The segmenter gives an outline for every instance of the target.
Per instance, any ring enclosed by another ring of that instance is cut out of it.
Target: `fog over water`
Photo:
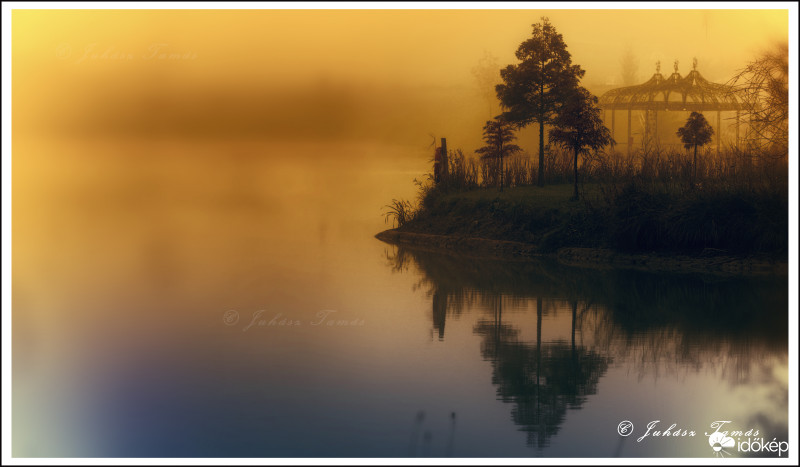
[[[363,10],[179,11],[14,11],[14,99],[15,134],[92,135],[104,134],[141,138],[175,135],[190,138],[232,138],[373,139],[422,145],[430,144],[428,134],[447,137],[470,154],[479,145],[482,124],[492,116],[472,71],[485,55],[495,58],[499,68],[515,62],[514,51],[531,33],[531,24],[546,15],[563,36],[574,62],[587,71],[582,84],[598,94],[623,83],[623,58],[631,55],[635,81],[643,82],[652,75],[659,60],[664,72],[671,72],[675,60],[685,75],[696,57],[699,70],[711,81],[724,83],[756,55],[788,37],[788,15],[782,10]],[[535,143],[523,133],[522,146],[533,151]]]

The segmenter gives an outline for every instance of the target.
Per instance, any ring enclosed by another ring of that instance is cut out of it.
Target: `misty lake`
[[[740,453],[747,438],[786,441],[788,418],[787,277],[706,277],[565,266],[553,261],[498,261],[398,248],[373,238],[387,226],[381,213],[392,198],[414,198],[414,180],[426,172],[430,149],[370,143],[283,143],[198,141],[41,141],[15,140],[13,219],[13,455],[45,457],[651,457],[778,456],[775,452]],[[731,442],[721,439],[719,451],[708,440],[714,431],[730,431]]]

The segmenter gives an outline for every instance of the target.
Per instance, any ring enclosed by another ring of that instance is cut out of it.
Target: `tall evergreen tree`
[[[589,150],[595,150],[613,143],[610,132],[602,121],[600,110],[597,106],[598,99],[583,87],[578,87],[569,97],[565,98],[564,104],[552,122],[554,126],[548,134],[551,140],[572,151],[574,155],[574,193],[573,198],[577,200],[579,196],[578,189],[578,155]]]
[[[533,24],[532,36],[520,44],[516,54],[521,63],[508,66],[500,71],[504,84],[496,85],[496,92],[504,110],[503,118],[521,128],[533,123],[539,123],[539,158],[538,181],[539,186],[544,185],[544,125],[549,124],[563,102],[564,96],[576,88],[585,71],[578,66],[571,63],[571,56],[562,37],[546,17],[542,17],[540,23]]]
[[[483,139],[487,145],[475,151],[484,159],[496,161],[498,172],[498,181],[501,192],[503,188],[503,174],[504,170],[503,163],[504,158],[522,150],[517,144],[512,144],[516,137],[513,133],[513,128],[511,124],[500,119],[495,120],[487,121],[484,127],[484,134]]]

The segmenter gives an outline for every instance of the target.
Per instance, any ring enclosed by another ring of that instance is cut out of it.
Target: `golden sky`
[[[639,61],[639,78],[643,81],[653,73],[657,59],[662,62],[662,69],[671,72],[673,60],[679,60],[681,73],[686,73],[697,56],[700,70],[709,80],[724,81],[775,40],[788,40],[788,12],[784,10],[130,10],[14,10],[12,18],[12,62],[14,134],[55,129],[67,134],[84,131],[121,132],[173,131],[175,125],[197,132],[257,133],[261,123],[290,127],[322,125],[334,133],[348,130],[337,126],[370,105],[390,125],[440,112],[464,112],[465,101],[481,105],[471,70],[486,51],[496,57],[500,66],[515,62],[514,51],[530,34],[531,24],[546,15],[564,37],[574,61],[586,69],[585,86],[621,84],[619,65],[622,55],[629,49]],[[441,89],[462,89],[447,102],[437,102],[424,92],[442,95]],[[428,90],[412,96],[407,89]],[[423,110],[427,101],[437,110]]]

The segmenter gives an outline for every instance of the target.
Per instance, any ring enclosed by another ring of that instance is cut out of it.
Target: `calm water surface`
[[[714,421],[729,421],[726,430],[759,430],[758,439],[787,439],[787,278],[732,279],[571,268],[554,263],[488,261],[396,248],[372,237],[385,227],[381,208],[394,197],[413,197],[413,180],[425,170],[429,150],[368,144],[225,143],[64,141],[59,143],[15,142],[13,217],[13,423],[15,456],[252,457],[486,457],[741,456],[735,447],[714,452],[706,435]],[[654,420],[654,431],[670,429],[688,436],[640,438]],[[633,424],[633,436],[619,436],[617,427],[625,419]]]

